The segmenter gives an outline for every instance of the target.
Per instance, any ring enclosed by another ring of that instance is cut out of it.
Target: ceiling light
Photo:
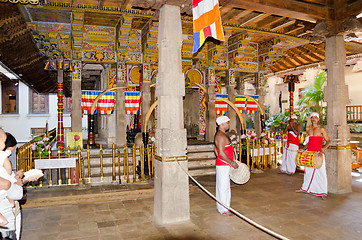
[[[357,19],[362,17],[362,12],[356,16]]]

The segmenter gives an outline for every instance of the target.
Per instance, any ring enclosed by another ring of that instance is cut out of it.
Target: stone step
[[[188,145],[187,147],[187,151],[188,153],[195,152],[203,152],[212,151],[213,153],[214,149],[214,145],[212,144],[205,144],[201,145]]]
[[[214,159],[216,158],[214,152],[194,152],[190,153],[187,153],[188,159],[198,159],[207,158]]]

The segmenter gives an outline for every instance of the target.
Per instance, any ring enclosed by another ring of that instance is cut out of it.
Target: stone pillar
[[[182,71],[181,57],[182,35],[180,8],[176,6],[164,5],[160,10],[158,38],[159,58],[159,68],[156,89],[156,95],[158,99],[157,125],[155,133],[156,135],[156,158],[155,162],[154,197],[154,218],[156,223],[163,224],[189,220],[190,216],[189,191],[189,185],[188,177],[182,170],[175,160],[177,159],[182,167],[187,170],[186,151],[187,144],[186,137],[186,129],[184,128],[183,109],[183,97],[185,94],[184,79]]]
[[[207,90],[206,99],[207,103],[206,124],[206,129],[205,140],[210,142],[214,142],[214,138],[216,133],[216,118],[215,105],[215,101],[212,99],[216,96],[215,91],[215,71],[212,67],[208,69],[207,78]]]
[[[235,78],[235,71],[233,70],[228,70],[227,92],[228,96],[228,100],[232,102],[233,103],[235,103],[235,89],[236,85]],[[237,130],[236,125],[236,121],[238,121],[235,111],[229,106],[228,107],[228,115],[230,119],[230,130]]]
[[[119,146],[124,146],[126,143],[126,125],[125,102],[124,89],[119,89],[117,90],[116,91],[116,145]],[[119,87],[124,87],[125,85],[125,65],[118,62],[117,67],[117,79],[116,86]]]
[[[151,91],[150,87],[151,83],[150,80],[151,76],[150,69],[150,64],[144,64],[143,66],[143,70],[142,91],[141,95],[142,109],[141,113],[142,123],[142,131],[145,125],[145,117],[151,105]],[[148,68],[148,73],[147,71]]]
[[[82,132],[82,120],[81,99],[81,80],[82,62],[80,61],[73,61],[73,69],[74,69],[72,73],[72,104],[71,125],[71,131],[74,132]]]
[[[349,99],[348,91],[348,87],[345,83],[345,76],[344,69],[346,61],[346,56],[343,36],[331,36],[326,39],[325,62],[328,71],[327,84],[324,90],[328,109],[327,114],[327,124],[326,129],[331,141],[331,145],[329,149],[325,151],[328,182],[328,191],[332,193],[346,193],[352,191],[351,162],[352,162],[349,141],[350,136],[349,129],[346,118],[346,105]]]

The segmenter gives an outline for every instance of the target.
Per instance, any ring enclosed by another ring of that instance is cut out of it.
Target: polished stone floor
[[[26,202],[23,211],[23,223],[22,240],[53,239],[82,239],[87,240],[100,239],[104,240],[111,239],[189,239],[193,240],[206,239],[261,239],[276,239],[253,226],[236,216],[222,216],[217,213],[214,201],[203,192],[192,186],[193,191],[190,192],[191,217],[190,221],[160,226],[155,224],[153,220],[153,196],[149,194],[137,199],[116,200],[110,201],[107,196],[104,199],[69,205],[64,201],[56,206],[26,208]],[[278,173],[277,168],[260,173],[253,173],[248,183],[244,185],[232,185],[232,207],[254,221],[290,239],[298,239],[302,240],[311,239],[362,239],[362,175],[353,172],[353,192],[341,195],[329,194],[327,200],[321,200],[321,198],[302,193],[295,193],[295,190],[301,186],[303,178],[302,172],[291,176]],[[38,202],[42,195],[44,199],[59,195],[59,191],[42,193],[38,191],[29,191],[28,198]],[[198,178],[211,192],[215,191],[214,176]],[[74,196],[81,196],[81,190],[66,190],[62,193]],[[135,187],[126,191],[145,191],[145,186],[151,188],[153,184],[145,184],[139,189]],[[90,200],[96,191],[103,191],[101,187],[96,190],[87,190],[84,195],[88,194]],[[117,192],[117,187],[112,186],[109,191]],[[119,191],[125,191],[124,187]]]

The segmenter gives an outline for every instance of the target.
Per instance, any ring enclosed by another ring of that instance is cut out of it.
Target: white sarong
[[[280,171],[284,173],[290,174],[294,174],[296,169],[296,158],[298,153],[299,147],[299,146],[290,143],[288,150],[286,147],[284,150],[282,158],[282,165]]]
[[[226,206],[230,206],[231,197],[230,182],[230,178],[229,174],[230,170],[230,166],[216,166],[216,198],[226,205]],[[221,214],[230,211],[217,202],[217,209]]]
[[[328,192],[327,185],[327,179],[325,161],[325,157],[323,153],[323,163],[321,167],[322,168],[317,169],[310,167],[305,167],[304,174],[304,179],[303,184],[300,190],[304,192],[309,193],[313,195],[320,196],[327,195],[327,190]]]

